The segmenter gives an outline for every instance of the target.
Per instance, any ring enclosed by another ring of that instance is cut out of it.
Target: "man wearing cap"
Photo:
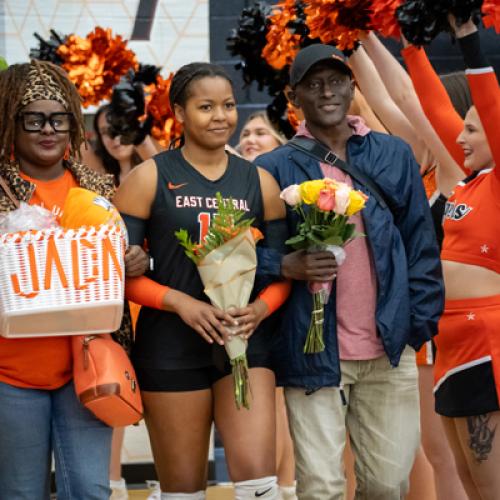
[[[305,150],[289,144],[257,158],[256,164],[265,168],[276,178],[282,188],[308,180],[331,177],[363,190],[369,197],[365,210],[351,218],[365,238],[357,238],[346,246],[347,259],[337,268],[334,256],[327,252],[309,254],[301,250],[268,258],[258,265],[272,267],[284,277],[293,280],[292,292],[284,313],[276,361],[278,384],[284,385],[297,463],[298,495],[301,500],[335,500],[344,498],[344,473],[342,458],[348,429],[356,461],[357,499],[376,500],[400,500],[408,490],[408,478],[419,443],[419,407],[415,350],[435,334],[443,305],[443,291],[439,255],[428,205],[416,162],[408,145],[396,137],[370,131],[359,117],[347,115],[354,91],[354,83],[344,55],[334,47],[316,44],[301,50],[291,66],[289,99],[305,116],[295,136],[312,147]],[[325,308],[324,329],[325,351],[306,355],[303,350],[312,310],[312,298],[307,281],[331,281],[334,287]],[[288,209],[287,219],[290,235],[295,233],[298,220],[296,213]]]

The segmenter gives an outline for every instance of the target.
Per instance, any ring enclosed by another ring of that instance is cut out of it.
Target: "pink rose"
[[[328,189],[326,190],[321,190],[317,203],[318,208],[323,211],[331,211],[334,209],[336,202],[336,196],[333,190]]]
[[[300,191],[300,187],[296,184],[293,184],[284,189],[280,194],[280,198],[285,201],[286,204],[290,206],[295,206],[302,202]]]
[[[335,192],[335,203],[334,212],[340,215],[345,215],[348,206],[350,201],[350,193],[351,189],[348,185],[343,183],[339,183],[337,188]]]

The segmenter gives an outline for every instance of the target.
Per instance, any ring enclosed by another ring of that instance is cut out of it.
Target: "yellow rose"
[[[356,190],[351,190],[349,197],[350,201],[346,211],[346,216],[350,216],[355,214],[364,208],[366,203],[367,197],[364,193]]]
[[[309,205],[316,203],[319,197],[320,191],[325,188],[325,184],[323,180],[314,180],[312,181],[307,181],[301,184],[300,185],[300,194],[303,202]]]

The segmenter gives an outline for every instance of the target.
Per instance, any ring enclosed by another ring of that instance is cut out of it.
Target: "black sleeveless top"
[[[193,241],[199,241],[216,209],[216,193],[220,192],[225,199],[231,197],[241,210],[245,210],[248,218],[256,218],[253,225],[260,227],[263,221],[263,204],[257,168],[251,163],[229,153],[227,171],[218,179],[213,182],[202,175],[184,159],[179,149],[159,153],[154,157],[158,173],[157,189],[147,226],[146,235],[150,253],[154,260],[154,270],[148,274],[155,281],[185,293],[199,300],[210,301],[204,294],[202,283],[195,265],[185,254],[174,233],[180,229],[187,229]],[[138,320],[136,338],[132,353],[134,363],[145,367],[160,369],[183,369],[200,368],[214,364],[214,351],[223,347],[209,344],[197,333],[184,323],[178,314],[142,307]],[[258,330],[250,337],[249,348],[266,349],[265,343],[258,340],[264,335]],[[215,358],[221,358],[219,353]]]

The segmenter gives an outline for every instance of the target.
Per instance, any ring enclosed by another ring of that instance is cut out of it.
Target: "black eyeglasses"
[[[74,117],[72,113],[64,112],[52,113],[49,115],[39,112],[21,112],[18,116],[22,124],[24,131],[29,132],[39,132],[44,128],[46,123],[49,122],[54,131],[62,133],[71,131],[74,123]]]

